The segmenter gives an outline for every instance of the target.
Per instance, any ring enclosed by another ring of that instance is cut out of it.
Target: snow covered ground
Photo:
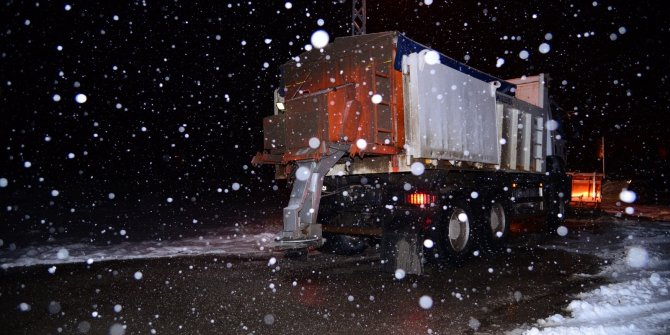
[[[268,254],[268,247],[273,241],[274,233],[258,231],[251,231],[247,233],[241,233],[232,227],[213,230],[201,236],[159,241],[136,241],[111,244],[93,244],[86,241],[78,242],[54,242],[34,244],[21,248],[4,248],[0,252],[0,267],[4,269],[20,266],[43,265],[55,265],[48,270],[55,271],[57,264],[72,263],[90,263],[111,260],[141,259],[193,255],[218,254],[227,255],[247,255]]]
[[[597,276],[605,276],[611,283],[589,292],[580,293],[567,307],[564,313],[537,320],[536,324],[523,329],[518,329],[510,333],[527,335],[552,334],[670,334],[670,295],[668,291],[670,286],[670,222],[646,222],[630,221],[608,218],[602,221],[603,228],[593,232],[586,231],[574,232],[546,247],[563,249],[575,253],[584,253],[599,256],[608,263]]]
[[[542,247],[549,249],[559,249],[573,253],[595,255],[605,260],[606,265],[597,276],[606,277],[610,283],[589,292],[580,293],[567,307],[563,313],[549,316],[523,328],[510,331],[512,335],[561,334],[670,334],[670,222],[626,220],[621,218],[603,217],[596,221],[596,229],[579,229],[579,225],[568,225],[568,234]],[[4,269],[23,266],[40,265],[53,265],[47,269],[53,273],[57,271],[57,265],[67,263],[90,263],[111,260],[136,259],[209,254],[263,256],[268,255],[276,227],[259,227],[241,229],[233,227],[216,229],[199,236],[160,241],[137,241],[112,244],[93,244],[83,241],[66,243],[57,241],[16,248],[4,247],[0,252],[0,267]]]

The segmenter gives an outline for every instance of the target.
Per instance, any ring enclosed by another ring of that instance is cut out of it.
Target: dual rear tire
[[[441,237],[437,244],[439,248],[438,252],[442,254],[444,260],[453,265],[460,265],[477,250],[498,251],[505,245],[509,232],[509,226],[503,204],[495,203],[489,206],[476,206],[466,201],[453,203],[441,221]]]
[[[504,207],[501,203],[494,203],[489,207],[488,230],[488,235],[486,239],[486,248],[493,252],[498,251],[504,247],[508,238],[510,226]]]

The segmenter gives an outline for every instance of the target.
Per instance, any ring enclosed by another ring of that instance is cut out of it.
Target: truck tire
[[[497,202],[488,207],[488,214],[486,218],[486,238],[483,240],[486,242],[486,246],[490,251],[494,252],[498,251],[504,247],[509,235],[509,222],[504,207],[501,203]]]
[[[454,203],[449,210],[443,220],[443,237],[440,242],[441,246],[440,249],[444,252],[445,260],[452,265],[460,265],[468,258],[473,247],[476,243],[478,232],[477,226],[479,219],[466,201]]]

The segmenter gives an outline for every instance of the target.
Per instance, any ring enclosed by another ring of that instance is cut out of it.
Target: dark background
[[[0,126],[0,177],[8,179],[8,186],[0,189],[2,235],[15,237],[31,231],[42,237],[69,230],[100,231],[137,221],[160,233],[157,227],[186,226],[202,222],[201,216],[215,222],[220,214],[265,204],[280,207],[287,201],[284,184],[274,184],[271,167],[253,168],[249,160],[262,146],[262,117],[272,114],[272,92],[278,84],[278,66],[299,54],[314,30],[325,29],[332,38],[350,34],[351,3],[347,1],[291,1],[292,9],[286,9],[284,1],[99,1],[6,1],[0,8]],[[501,78],[511,78],[543,72],[551,74],[550,91],[557,117],[562,120],[570,146],[568,169],[585,172],[600,171],[602,164],[597,155],[600,137],[605,137],[607,177],[614,179],[639,179],[667,190],[669,165],[668,105],[669,13],[655,1],[437,1],[429,6],[420,1],[369,1],[367,32],[396,30],[453,58]],[[549,53],[541,54],[537,47],[545,41],[552,47]],[[79,105],[73,97],[83,92],[89,100]],[[531,55],[524,61],[517,54],[526,49]],[[502,67],[495,67],[498,56],[506,59]],[[61,96],[59,103],[53,100],[54,93]],[[242,186],[233,191],[233,182]],[[51,190],[61,193],[53,198]]]

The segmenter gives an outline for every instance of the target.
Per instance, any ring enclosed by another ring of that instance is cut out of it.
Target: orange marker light
[[[416,205],[427,205],[435,202],[436,196],[425,193],[415,193],[413,194],[407,195],[407,201],[409,204]]]

